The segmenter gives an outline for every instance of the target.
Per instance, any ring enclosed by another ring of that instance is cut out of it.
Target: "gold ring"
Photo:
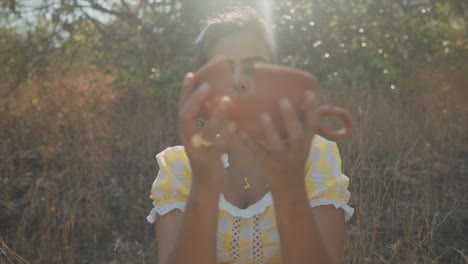
[[[202,137],[201,134],[197,133],[192,136],[191,142],[193,147],[196,148],[207,147],[211,147],[213,144]]]

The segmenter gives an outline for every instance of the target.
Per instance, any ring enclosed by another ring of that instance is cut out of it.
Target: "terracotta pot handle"
[[[329,106],[322,106],[318,108],[321,117],[333,116],[341,120],[343,124],[343,126],[341,129],[335,130],[323,123],[321,123],[318,130],[318,134],[329,140],[333,141],[337,141],[348,137],[352,134],[355,124],[352,117],[350,113],[341,108],[337,107]]]

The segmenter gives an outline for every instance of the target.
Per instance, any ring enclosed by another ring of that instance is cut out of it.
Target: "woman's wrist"
[[[220,188],[217,188],[216,186],[198,183],[192,183],[189,199],[190,199],[197,203],[208,204],[217,204],[219,199],[220,193],[221,193]]]
[[[196,189],[201,191],[205,193],[215,192],[219,193],[223,184],[223,179],[225,179],[224,175],[225,173],[224,169],[220,166],[207,165],[203,167],[198,167],[192,168],[192,189],[196,188]]]
[[[291,208],[295,206],[309,205],[309,201],[306,190],[301,188],[302,189],[289,189],[291,190],[284,189],[280,191],[273,191],[272,189],[272,195],[275,206],[276,207],[287,207]]]
[[[308,203],[308,197],[305,182],[300,182],[296,181],[296,182],[290,181],[292,182],[284,182],[281,184],[270,184],[270,188],[275,204],[282,205],[287,205],[285,206],[301,203]]]
[[[270,188],[273,194],[277,193],[280,195],[286,194],[292,192],[306,192],[305,178],[304,178],[303,174],[299,175],[283,174],[279,175],[275,175],[269,174],[267,180]]]

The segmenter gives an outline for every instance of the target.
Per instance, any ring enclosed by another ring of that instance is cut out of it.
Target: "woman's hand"
[[[300,121],[298,113],[294,109],[289,99],[285,98],[281,100],[280,106],[287,131],[287,141],[283,140],[273,122],[269,113],[262,113],[260,118],[264,131],[265,139],[262,143],[251,138],[243,131],[241,131],[241,137],[250,149],[260,161],[262,173],[268,182],[273,193],[301,189],[305,188],[304,176],[306,163],[308,158],[311,141],[318,128],[320,119],[314,96],[311,91],[307,91],[305,95],[305,124]]]
[[[226,115],[229,105],[229,101],[221,100],[217,106],[210,119],[201,130],[196,123],[196,119],[200,112],[202,105],[210,95],[212,91],[208,84],[204,84],[200,87],[195,87],[194,77],[193,73],[187,73],[184,79],[184,83],[179,102],[179,119],[181,138],[191,165],[193,176],[192,182],[196,185],[212,190],[219,191],[226,177],[223,165],[220,158],[222,153],[226,150],[228,140],[235,130],[235,126],[233,122],[229,122]],[[211,144],[211,146],[193,146],[193,140],[194,135],[201,136],[202,139]],[[216,136],[222,132],[222,137]]]

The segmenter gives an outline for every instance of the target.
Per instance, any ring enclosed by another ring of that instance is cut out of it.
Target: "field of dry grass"
[[[151,206],[149,190],[158,169],[154,157],[157,152],[178,142],[175,101],[158,99],[149,89],[116,89],[112,84],[112,78],[83,66],[75,68],[67,74],[50,74],[35,78],[19,90],[0,101],[0,263],[154,263],[156,254],[154,226],[147,223],[145,218]],[[357,88],[324,90],[324,97],[352,111],[359,125],[352,140],[340,143],[344,171],[351,179],[352,204],[355,208],[355,215],[349,225],[349,237],[346,252],[348,263],[468,263],[468,93],[466,72],[453,70],[442,63],[435,66],[421,65],[420,74],[407,82],[413,82],[415,88],[410,91],[399,91]]]

